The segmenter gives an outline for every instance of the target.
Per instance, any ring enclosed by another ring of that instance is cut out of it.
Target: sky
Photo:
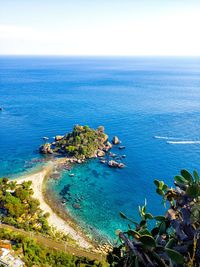
[[[96,55],[100,56],[111,55],[119,55],[123,56],[132,55],[147,55],[182,56],[180,55],[193,56],[200,56],[200,0],[105,0],[8,0],[0,0],[0,55]]]

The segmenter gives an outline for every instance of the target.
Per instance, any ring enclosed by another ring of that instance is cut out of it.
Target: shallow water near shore
[[[127,154],[123,161],[127,167],[123,169],[112,169],[102,164],[97,160],[90,160],[82,165],[75,165],[71,172],[75,174],[72,178],[68,172],[64,170],[59,180],[49,180],[47,185],[60,201],[63,187],[68,185],[71,198],[63,207],[68,209],[69,213],[92,235],[105,235],[111,239],[115,238],[115,229],[126,229],[126,222],[121,219],[118,214],[120,210],[134,219],[138,219],[137,209],[138,205],[143,203],[146,197],[149,208],[154,214],[162,213],[161,199],[154,194],[155,189],[153,183],[154,178],[163,179],[168,183],[172,185],[172,178],[183,168],[200,170],[200,67],[200,58],[101,58],[33,57],[0,57],[0,106],[4,107],[0,115],[0,176],[14,176],[37,166],[42,158],[38,153],[38,147],[43,142],[42,137],[46,136],[53,140],[53,136],[71,131],[74,124],[86,124],[95,128],[103,124],[109,136],[117,135],[126,147],[124,150],[114,149],[113,153]]]

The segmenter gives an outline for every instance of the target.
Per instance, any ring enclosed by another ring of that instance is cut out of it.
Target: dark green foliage
[[[97,150],[103,148],[104,144],[107,140],[107,136],[104,132],[104,127],[100,126],[97,130],[90,128],[87,125],[85,126],[76,125],[71,133],[66,134],[63,138],[57,141],[56,141],[52,144],[50,144],[52,151],[52,152],[67,155],[72,157],[76,157],[78,159],[83,159],[90,158],[94,157]]]
[[[79,257],[65,253],[61,251],[50,249],[40,245],[33,239],[29,238],[17,233],[2,229],[0,229],[0,239],[5,239],[10,240],[14,243],[13,248],[17,250],[21,247],[23,255],[23,259],[27,267],[33,267],[31,266],[39,267],[43,266],[47,267],[65,267],[67,266],[72,267],[85,266],[91,267],[89,266],[104,267],[99,261],[91,260],[85,257]]]
[[[163,201],[168,203],[168,208],[164,216],[154,216],[146,211],[146,201],[143,207],[139,207],[139,212],[141,217],[141,221],[137,223],[129,224],[129,230],[126,232],[118,232],[119,236],[120,246],[114,249],[108,256],[108,260],[111,265],[117,267],[128,266],[145,267],[143,266],[158,267],[168,267],[166,266],[175,267],[196,267],[200,266],[200,181],[198,173],[195,171],[191,174],[186,170],[182,170],[180,174],[174,177],[175,188],[170,188],[162,181],[155,180],[154,183],[156,186],[156,192],[163,197]],[[119,215],[130,222],[131,220],[122,213]],[[149,220],[155,223],[153,228],[148,226]]]
[[[44,233],[49,233],[49,228],[46,216],[39,207],[39,200],[32,198],[33,192],[30,187],[32,182],[24,182],[21,184],[16,184],[16,182],[9,182],[3,178],[4,179],[0,179],[0,218],[2,222],[20,228],[27,230],[35,230]]]

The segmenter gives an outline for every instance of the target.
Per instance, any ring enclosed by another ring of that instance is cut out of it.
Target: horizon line
[[[39,57],[37,56],[44,57],[81,57],[200,57],[200,53],[199,55],[190,55],[189,54],[175,55],[171,54],[173,55],[156,54],[152,55],[146,54],[138,54],[140,55],[134,54],[125,55],[123,54],[107,54],[103,55],[93,54],[0,54],[0,57],[6,56],[10,56],[29,57],[27,56],[35,57]]]

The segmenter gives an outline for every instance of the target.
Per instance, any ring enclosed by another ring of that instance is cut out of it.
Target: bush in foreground
[[[198,174],[195,170],[192,175],[186,170],[182,170],[180,175],[175,176],[174,179],[175,188],[170,188],[162,181],[155,180],[156,192],[161,195],[166,206],[168,207],[164,216],[154,216],[150,213],[147,212],[146,205],[139,207],[139,212],[141,217],[141,221],[137,223],[128,218],[122,213],[119,215],[124,219],[129,220],[128,230],[124,232],[119,231],[118,236],[119,234],[120,245],[114,248],[112,252],[108,256],[108,260],[111,266],[120,267],[124,266],[147,267],[168,267],[166,266],[175,267],[196,267],[200,266],[200,179]],[[155,227],[151,228],[148,225],[151,220]]]

